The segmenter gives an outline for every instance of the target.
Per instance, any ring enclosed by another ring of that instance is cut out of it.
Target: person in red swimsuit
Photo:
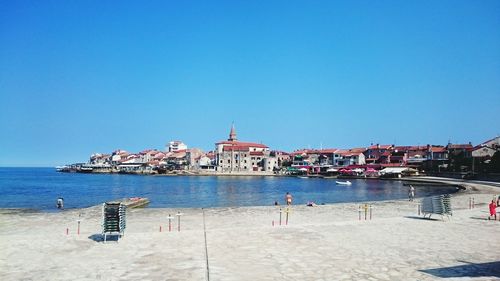
[[[489,208],[490,214],[488,218],[489,220],[491,216],[494,216],[494,220],[498,219],[497,218],[496,213],[496,207],[497,207],[495,203],[495,199],[494,201],[493,199],[489,205]]]

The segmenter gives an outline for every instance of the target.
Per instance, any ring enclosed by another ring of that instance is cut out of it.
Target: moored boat
[[[79,170],[78,168],[78,172],[85,173],[92,173],[93,171],[93,167],[87,166],[82,166],[82,168],[81,166]]]
[[[350,185],[353,184],[349,181],[336,181],[336,184],[339,185]]]

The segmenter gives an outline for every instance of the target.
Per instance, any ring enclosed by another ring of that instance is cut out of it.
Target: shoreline
[[[407,182],[427,184],[436,184],[435,187],[438,188],[442,186],[457,187],[457,191],[449,194],[453,196],[459,196],[465,194],[480,194],[495,191],[500,194],[500,187],[494,185],[457,181],[455,179],[441,178],[419,178],[378,179],[368,178],[363,180],[383,180]],[[0,208],[0,215],[6,213],[65,213],[75,211],[80,211],[99,207],[100,208],[104,202],[95,205],[79,208],[67,208],[63,210],[47,210],[28,208]],[[277,207],[273,205],[259,205],[237,206],[198,207],[150,207],[147,205],[140,208],[142,209],[160,210],[165,209],[193,210],[225,208],[256,208]],[[359,204],[369,202],[375,203],[403,201],[409,201],[406,199],[390,199],[386,200],[370,200],[346,202],[326,203],[320,203],[316,206],[324,206],[344,204]],[[424,197],[415,197],[415,201],[420,200]],[[121,199],[114,199],[105,202],[117,201]],[[293,206],[305,206],[305,204],[295,205]],[[284,205],[278,205],[278,207],[284,207]]]

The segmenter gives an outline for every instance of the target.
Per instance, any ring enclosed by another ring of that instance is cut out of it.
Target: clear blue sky
[[[500,1],[418,1],[289,1],[0,1],[0,166],[47,166],[83,161],[93,152],[110,152],[118,147],[132,152],[148,148],[162,149],[167,141],[181,139],[191,147],[213,149],[215,142],[227,138],[231,124],[234,120],[239,139],[265,143],[273,149],[288,150],[319,146],[339,148],[366,146],[371,143],[420,144],[438,144],[471,142],[477,144],[500,133]]]

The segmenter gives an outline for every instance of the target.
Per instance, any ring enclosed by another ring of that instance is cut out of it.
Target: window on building
[[[247,160],[244,160],[244,163],[247,163]]]
[[[223,160],[220,160],[221,165],[223,162]]]
[[[232,160],[228,160],[228,163],[232,162],[230,161]]]

